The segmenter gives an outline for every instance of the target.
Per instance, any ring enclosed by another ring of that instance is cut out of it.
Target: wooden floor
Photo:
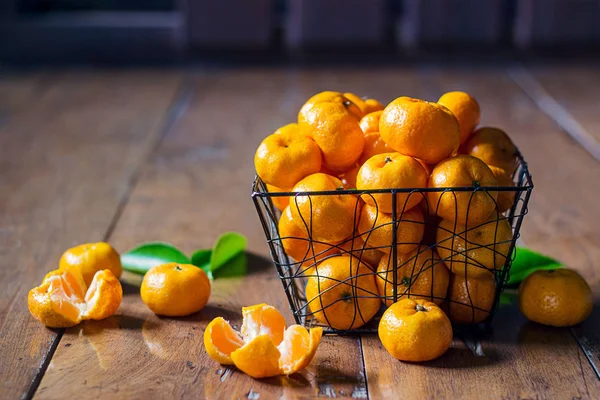
[[[581,272],[600,299],[600,70],[592,66],[447,68],[431,65],[420,67],[349,69],[256,68],[211,70],[74,70],[0,74],[0,398],[71,398],[236,398],[263,399],[325,397],[381,398],[600,399],[600,303],[584,325],[571,329],[554,329],[526,322],[513,304],[502,307],[493,321],[491,334],[457,336],[450,350],[437,360],[419,365],[392,360],[375,336],[325,337],[309,369],[288,378],[256,380],[212,362],[203,349],[202,335],[205,324],[218,314],[239,323],[241,306],[262,302],[276,305],[292,321],[287,301],[268,255],[268,249],[249,194],[253,171],[253,153],[262,138],[295,118],[298,108],[309,95],[324,89],[348,90],[387,101],[403,94],[435,101],[443,91],[462,89],[476,95],[483,109],[483,123],[500,126],[510,133],[528,161],[536,184],[522,231],[525,245],[559,259]],[[125,276],[125,296],[117,316],[63,330],[47,330],[28,314],[26,299],[28,290],[39,283],[47,271],[55,268],[63,250],[81,242],[107,240],[122,252],[143,241],[167,240],[188,252],[211,245],[219,233],[230,230],[242,232],[249,237],[250,271],[247,277],[215,280],[209,305],[200,313],[184,319],[158,318],[145,307],[138,294],[139,277]]]

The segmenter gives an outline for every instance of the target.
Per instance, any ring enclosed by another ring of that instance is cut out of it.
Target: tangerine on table
[[[460,133],[458,121],[451,111],[439,104],[408,97],[399,97],[387,105],[383,112],[380,121],[379,131],[382,138],[391,148],[403,154],[417,158],[428,164],[436,164],[456,152],[460,143]]]
[[[423,188],[427,187],[427,172],[423,167],[421,163],[414,158],[397,153],[386,153],[373,156],[363,164],[358,173],[356,182],[358,190],[370,190],[396,188]],[[393,210],[393,197],[391,193],[373,193],[375,194],[362,196],[362,199],[368,204],[372,206],[377,205],[380,210],[390,214]],[[396,193],[396,212],[413,208],[423,199],[421,193]]]
[[[479,159],[468,155],[458,155],[440,162],[434,169],[429,178],[429,188],[451,188],[472,187],[473,191],[454,191],[432,192],[427,193],[429,205],[434,208],[440,217],[463,224],[473,225],[485,221],[496,210],[497,191],[474,190],[478,187],[492,187],[497,186],[497,181],[489,167]]]
[[[300,228],[313,240],[330,243],[339,242],[352,235],[355,226],[354,217],[360,205],[355,195],[299,195],[290,197],[290,206],[292,218]],[[293,192],[332,191],[344,188],[340,180],[327,174],[317,173],[303,179],[293,188]]]
[[[193,265],[187,264],[168,263],[152,267],[145,275],[140,288],[141,299],[156,314],[167,316],[186,316],[200,311],[207,303],[211,293],[211,285],[206,273],[201,269]]]
[[[391,214],[385,213],[370,205],[364,205],[361,211],[358,224],[358,233],[361,234],[368,247],[378,249],[386,254],[392,252],[393,232],[393,226],[394,222]],[[424,218],[421,210],[417,207],[397,214],[396,248],[398,253],[409,253],[415,250],[418,246],[423,237],[424,231]]]
[[[509,255],[510,245],[513,237],[511,227],[507,219],[495,212],[487,221],[479,225],[471,226],[460,225],[452,221],[442,220],[439,224],[436,237],[438,254],[453,273],[471,276],[492,275],[492,272],[502,269]]]
[[[306,289],[306,295],[308,307],[314,318],[323,323],[335,329],[341,330],[354,329],[362,326],[375,316],[381,304],[378,295],[373,271],[364,263],[355,257],[348,255],[338,255],[323,260],[317,265],[315,273],[308,278]]]
[[[559,269],[534,271],[523,280],[519,288],[519,307],[522,313],[530,320],[541,324],[559,327],[566,327],[576,325],[582,322],[591,314],[593,306],[593,295],[588,284],[576,271],[561,268]]]
[[[397,253],[396,284],[397,301],[404,298],[428,300],[439,305],[445,299],[449,283],[449,272],[435,251],[424,246],[408,254]],[[394,285],[392,255],[387,253],[381,260],[377,268],[376,281],[380,295],[386,298],[382,299],[387,306],[393,305]]]
[[[464,146],[463,152],[480,159],[487,164],[504,169],[508,173],[512,173],[517,165],[517,158],[518,150],[508,135],[501,129],[490,127],[483,127],[476,130],[470,137]]]
[[[283,189],[288,189],[292,187],[303,178],[313,173],[320,172],[322,160],[322,155],[318,145],[309,137],[288,132],[273,134],[263,140],[256,151],[254,159],[255,167],[258,175],[265,183]]]
[[[343,171],[353,166],[361,155],[364,145],[364,137],[357,120],[354,115],[350,113],[344,105],[339,103],[326,102],[315,104],[299,119],[299,125],[317,144],[321,150],[326,167],[334,171]]]
[[[458,324],[473,324],[482,322],[489,316],[495,300],[496,288],[495,278],[492,274],[473,276],[466,275],[462,273],[455,274],[451,273],[448,291],[447,314],[451,321]]]
[[[96,243],[89,243],[83,244],[70,248],[63,253],[59,262],[59,269],[63,271],[69,268],[77,268],[81,274],[86,285],[90,285],[95,274],[99,271],[108,269],[119,279],[122,273],[122,267],[119,253],[109,244],[105,242],[98,242]]]
[[[481,112],[478,102],[473,97],[466,93],[461,91],[454,91],[443,94],[439,99],[437,103],[446,107],[454,114],[458,121],[460,128],[460,145],[464,144],[468,138],[480,121]]]
[[[405,298],[391,305],[384,313],[378,326],[378,335],[383,345],[392,356],[399,360],[406,361],[419,362],[432,360],[440,356],[447,351],[452,341],[453,333],[451,324],[448,318],[440,308],[434,303],[419,299],[415,300]]]

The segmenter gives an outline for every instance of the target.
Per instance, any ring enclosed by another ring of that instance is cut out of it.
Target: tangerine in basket
[[[413,252],[408,254],[397,253],[396,285],[397,300],[407,298],[428,300],[439,305],[445,299],[449,283],[449,271],[442,262],[436,252],[427,247],[423,246]],[[393,275],[394,271],[391,254],[386,254],[381,260],[377,268],[377,284],[380,296],[385,297],[382,301],[388,306],[394,303],[394,279]]]
[[[150,268],[145,275],[140,288],[141,299],[156,314],[167,316],[186,316],[200,311],[207,303],[211,293],[211,285],[208,277],[202,269],[190,264],[167,263]]]
[[[259,146],[255,154],[254,160],[256,171],[260,178],[267,184],[284,189],[288,189],[292,187],[303,178],[313,173],[321,171],[322,155],[318,145],[309,137],[289,132],[283,132],[285,133],[273,134],[264,139]]]
[[[379,123],[381,116],[383,113],[383,109],[381,110],[369,113],[362,117],[359,124],[364,134],[367,135],[368,133],[379,132]]]
[[[494,276],[491,274],[482,275],[473,277],[460,273],[456,274],[452,273],[450,276],[450,282],[448,290],[448,302],[444,305],[447,310],[447,315],[453,323],[462,324],[472,324],[482,322],[489,316],[495,301],[496,287]]]
[[[452,221],[443,220],[439,223],[436,237],[438,254],[453,273],[471,276],[492,275],[492,272],[502,269],[508,256],[512,239],[512,229],[507,219],[495,212],[487,221],[479,225],[467,226],[458,224]]]
[[[379,131],[382,138],[391,148],[403,154],[417,158],[428,164],[436,164],[456,152],[460,143],[460,131],[458,121],[451,111],[439,104],[408,97],[399,97],[387,105],[381,117]]]
[[[326,259],[318,264],[313,274],[307,278],[306,295],[308,307],[313,317],[319,321],[335,329],[342,330],[359,328],[373,318],[379,309],[380,303],[375,282],[374,273],[366,264],[355,257],[348,255],[338,255]]]
[[[444,354],[451,345],[453,334],[451,323],[445,313],[434,303],[419,299],[415,300],[406,298],[391,305],[384,313],[378,326],[378,335],[383,345],[390,354],[395,358],[402,361],[422,362],[432,360]]]
[[[290,196],[290,207],[293,219],[299,227],[313,240],[329,243],[337,243],[352,235],[355,226],[354,217],[360,205],[356,196],[345,194],[334,194],[332,195],[302,195]],[[333,176],[321,173],[310,175],[303,179],[293,188],[293,192],[330,191],[335,191],[343,188],[341,181]]]
[[[375,248],[372,248],[366,245],[366,244],[360,235],[359,235],[349,239],[345,240],[341,245],[342,249],[347,252],[359,259],[368,265],[373,270],[375,270],[381,259],[384,254],[383,252]]]
[[[363,164],[358,173],[356,182],[358,190],[369,190],[399,188],[423,188],[427,187],[428,174],[422,164],[414,158],[397,153],[385,153],[372,156]],[[377,205],[380,210],[387,213],[392,213],[393,198],[391,193],[375,193],[371,195],[365,195],[361,197],[366,203],[372,206]],[[396,212],[403,210],[408,210],[414,207],[422,200],[423,196],[419,193],[396,193]]]
[[[515,199],[516,195],[516,191],[498,191],[497,204],[497,210],[500,214],[508,210],[513,206]],[[493,166],[489,166],[497,181],[497,186],[502,187],[515,187],[514,183],[510,175],[504,170],[500,168]]]
[[[461,91],[446,92],[439,98],[438,103],[449,109],[456,117],[460,127],[460,145],[464,144],[479,123],[481,115],[479,104],[473,97],[466,93]]]
[[[437,215],[447,220],[456,221],[460,224],[474,225],[486,221],[496,208],[497,192],[493,191],[476,190],[477,187],[490,187],[497,186],[497,181],[489,167],[479,159],[468,155],[458,155],[440,162],[434,169],[429,178],[429,188],[455,188],[472,187],[474,190],[464,191],[451,191],[431,192],[427,194],[429,205],[436,210]]]
[[[463,152],[480,159],[487,164],[504,169],[509,174],[513,172],[517,164],[517,156],[518,152],[516,147],[508,135],[501,129],[490,127],[483,127],[476,130],[470,137],[464,146]]]
[[[371,132],[366,134],[365,135],[365,143],[363,151],[358,161],[359,164],[362,165],[373,156],[380,154],[394,152],[381,138],[378,132]]]
[[[593,296],[590,288],[586,281],[575,271],[563,268],[550,270],[537,270],[526,277],[522,282],[519,288],[519,307],[522,313],[530,320],[541,324],[559,327],[566,327],[576,325],[582,322],[591,314],[593,306]]]
[[[356,165],[343,173],[336,175],[342,183],[344,189],[356,189],[356,179],[358,172],[360,168],[360,165]]]
[[[271,197],[274,206],[281,211],[285,209],[289,204],[289,197],[283,196],[279,197]],[[267,190],[267,191],[271,193],[283,192],[285,191],[280,188],[276,187],[272,185],[266,184]]]
[[[301,108],[298,115],[298,122],[302,121],[306,118],[310,111],[315,105],[325,103],[333,103],[343,105],[349,113],[353,115],[358,120],[363,117],[363,113],[359,106],[353,102],[342,93],[334,91],[323,91],[312,96]]]

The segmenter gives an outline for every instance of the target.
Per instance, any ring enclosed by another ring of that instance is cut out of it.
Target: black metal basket
[[[514,249],[533,186],[532,178],[524,159],[518,154],[518,163],[512,174],[513,186],[482,187],[393,189],[375,190],[339,190],[323,192],[268,192],[265,184],[258,176],[253,183],[252,196],[269,245],[272,258],[297,323],[308,327],[321,326],[328,333],[347,333],[376,332],[380,317],[387,306],[403,297],[422,298],[441,304],[454,322],[453,314],[472,317],[474,322],[489,322],[498,306],[499,298],[509,278],[510,267],[515,254]],[[363,201],[368,197],[379,218],[379,207],[373,196],[377,194],[391,194],[392,212],[387,223],[357,233],[340,243],[331,244],[311,239],[313,214],[302,218],[306,237],[280,237],[278,223],[281,213],[274,205],[273,200],[287,197],[296,204],[300,196],[308,196],[310,202],[318,196],[352,196],[356,198],[354,217],[357,222]],[[398,235],[407,224],[423,224],[423,230],[438,231],[439,218],[430,211],[431,204],[427,201],[429,192],[440,192],[440,201],[433,207],[437,210],[443,197],[465,192],[470,193],[468,213],[474,193],[483,192],[496,202],[490,192],[509,193],[515,197],[511,207],[501,214],[497,213],[485,222],[462,229],[455,223],[441,232],[448,237],[440,241],[426,237],[418,243],[398,241]],[[351,254],[347,279],[334,281],[333,286],[343,286],[349,295],[336,301],[353,301],[353,312],[351,326],[337,329],[330,319],[334,315],[326,310],[334,304],[322,301],[320,285],[318,290],[319,296],[307,299],[306,288],[309,277],[319,286],[324,279],[316,266],[325,260],[343,254]],[[457,283],[466,291],[466,300],[458,301],[436,295],[434,270],[439,263],[456,272],[448,275],[456,280],[465,279]],[[493,305],[482,308],[476,305],[476,287],[471,285],[471,278],[467,283],[467,271],[477,272],[473,268],[486,269],[495,282]],[[401,193],[424,197],[419,206],[424,217],[422,221],[407,220],[406,202],[397,205],[396,195]],[[286,239],[306,242],[307,250],[304,257],[294,260],[286,253],[283,243]],[[391,230],[391,241],[383,246],[371,246],[369,237],[378,229],[384,229],[387,224]],[[366,268],[359,267],[368,253],[376,251],[383,252],[383,258],[387,258],[387,267],[382,263]],[[380,305],[375,315],[367,319],[362,313],[362,299],[378,299]],[[379,289],[366,288],[356,283],[367,275],[373,275]],[[417,281],[426,277],[431,281],[429,294],[412,288]],[[479,242],[473,237],[483,230],[488,234],[493,231],[493,242]],[[491,268],[475,258],[475,253],[492,259],[494,264]],[[408,245],[416,247],[407,257],[399,253],[399,247]],[[512,235],[509,239],[501,240],[502,223]],[[398,277],[399,267],[404,274],[409,269],[411,275],[399,282]],[[357,237],[361,238],[359,247],[354,248]],[[436,257],[439,251],[446,257]],[[315,246],[322,250],[326,245],[326,250],[315,251]],[[403,265],[398,265],[399,256]]]

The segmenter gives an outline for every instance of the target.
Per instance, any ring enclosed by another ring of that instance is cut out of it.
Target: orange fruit
[[[297,123],[289,123],[277,129],[274,133],[275,134],[288,133],[296,134],[300,134],[302,133]]]
[[[378,211],[376,207],[365,205],[361,211],[358,224],[358,231],[369,248],[375,248],[385,253],[390,253],[392,246],[393,219],[392,215]],[[418,246],[423,237],[424,229],[424,218],[420,208],[413,208],[401,214],[397,213],[397,219],[396,248],[398,253],[405,254],[414,251]]]
[[[396,291],[398,300],[405,298],[428,300],[440,305],[446,297],[449,281],[449,272],[435,251],[423,246],[409,254],[397,253],[396,283],[397,281]],[[377,277],[376,281],[380,296],[385,297],[384,302],[388,307],[394,303],[394,280],[393,276],[394,270],[391,253],[382,258],[377,268]]]
[[[77,268],[69,268],[62,270],[55,270],[46,275],[41,285],[31,290],[28,296],[28,306],[31,314],[49,328],[64,328],[74,326],[83,320],[93,319],[98,320],[107,318],[114,314],[120,305],[122,298],[122,288],[120,282],[110,270],[99,271],[95,274],[89,287],[85,283],[81,274]]]
[[[423,188],[427,187],[427,172],[423,167],[420,162],[412,157],[403,155],[398,153],[385,153],[373,156],[363,164],[358,173],[356,182],[358,190],[369,190],[399,188],[409,189],[412,188]],[[393,199],[391,193],[374,193],[376,194],[362,196],[362,199],[368,204],[373,206],[377,205],[381,211],[388,213],[392,213],[392,203]],[[423,196],[419,193],[396,193],[396,213],[413,208],[422,200]]]
[[[375,155],[394,152],[381,138],[378,132],[373,132],[365,134],[365,143],[363,151],[358,161],[359,164],[362,165],[368,160]]]
[[[500,129],[491,127],[482,127],[473,132],[462,150],[465,153],[478,158],[487,164],[501,168],[510,174],[515,170],[517,163],[517,156],[518,150],[508,135]]]
[[[243,320],[241,333],[235,331],[228,322],[221,317],[214,318],[208,325],[204,333],[204,344],[207,352],[211,358],[221,364],[230,365],[235,365],[238,369],[255,378],[271,377],[283,374],[289,375],[306,367],[311,361],[315,354],[322,335],[322,328],[313,328],[308,331],[303,327],[298,325],[292,325],[286,329],[285,320],[279,311],[273,307],[265,304],[260,304],[243,308]]]
[[[522,313],[530,320],[541,324],[559,327],[566,327],[576,325],[582,322],[591,314],[593,306],[593,296],[590,288],[586,281],[575,271],[563,268],[551,270],[537,270],[526,277],[522,282],[519,288],[519,307]]]
[[[348,239],[341,244],[342,249],[349,254],[357,258],[366,264],[374,270],[375,270],[381,259],[384,254],[383,252],[377,249],[372,248],[365,243],[361,236],[355,236],[354,238]]]
[[[360,167],[359,165],[355,165],[355,166],[341,174],[337,175],[340,180],[342,183],[344,189],[356,189],[356,178]]]
[[[297,261],[300,269],[308,269],[304,272],[308,272],[312,268],[316,262],[330,255],[338,253],[340,250],[331,244],[319,242],[315,240],[310,240],[306,231],[300,228],[300,224],[294,220],[290,207],[288,206],[283,211],[278,224],[279,234],[281,239],[281,243],[287,255]]]
[[[429,102],[408,97],[399,97],[386,106],[380,120],[380,135],[389,147],[403,154],[418,158],[428,164],[436,164],[456,152],[460,142],[459,124],[455,116],[445,107],[436,103]]]
[[[97,242],[78,245],[67,250],[63,254],[59,262],[59,270],[65,270],[69,268],[74,268],[78,269],[82,276],[86,285],[90,285],[96,272],[106,269],[110,270],[119,279],[122,273],[122,267],[119,254],[110,244],[103,242]]]
[[[378,326],[378,335],[384,347],[395,358],[402,361],[420,362],[432,360],[442,355],[449,348],[452,341],[453,333],[451,323],[443,311],[434,303],[419,299],[415,300],[406,298],[391,305],[384,313]]]
[[[453,323],[462,324],[470,324],[482,322],[489,316],[494,303],[496,291],[496,284],[493,275],[490,274],[474,277],[467,276],[460,274],[450,274],[450,282],[448,290],[447,315]]]
[[[289,204],[289,197],[283,196],[279,197],[271,197],[274,206],[281,211],[285,209]],[[267,190],[271,193],[284,192],[286,191],[282,189],[272,185],[266,184]]]
[[[497,186],[497,181],[492,172],[486,164],[477,158],[466,155],[458,155],[440,162],[434,169],[429,179],[429,188],[450,188],[473,187],[474,191],[461,191],[431,192],[427,194],[430,206],[437,211],[437,215],[447,220],[456,221],[461,224],[473,225],[484,221],[496,210],[496,200],[498,195],[496,191],[474,190],[478,187],[492,187]]]
[[[343,195],[334,194],[330,195],[298,195],[290,197],[290,207],[293,219],[296,223],[312,240],[330,243],[339,242],[352,235],[354,228],[354,216],[359,206],[358,197],[351,195]],[[341,181],[333,176],[317,173],[303,179],[293,188],[293,192],[334,191],[343,188]]]
[[[514,191],[498,191],[497,202],[497,210],[500,214],[510,209],[513,205],[515,200],[516,192]],[[500,168],[493,166],[488,166],[496,179],[498,187],[515,187],[514,183],[510,175],[504,170]]]
[[[207,303],[211,293],[211,284],[205,272],[196,266],[188,264],[166,263],[152,268],[146,272],[140,288],[141,299],[156,314],[167,316],[186,316],[200,311]]]
[[[365,135],[369,133],[379,132],[379,123],[381,116],[383,113],[383,108],[381,110],[369,113],[362,117],[359,123],[362,130]]]
[[[315,172],[319,172],[321,168],[322,158],[321,152],[318,145],[310,138],[306,136],[287,132],[288,133],[273,134],[264,139],[259,146],[255,154],[254,160],[256,171],[259,176],[265,183],[284,189],[288,189],[292,187],[303,178]]]
[[[307,111],[305,115],[299,116],[299,125],[317,144],[322,151],[324,164],[330,169],[336,171],[344,171],[352,167],[361,155],[364,145],[364,137],[357,120],[347,109],[344,105],[338,103],[326,102],[316,104]]]
[[[373,271],[364,263],[355,257],[347,255],[337,255],[324,260],[317,265],[315,273],[308,278],[306,289],[306,295],[308,307],[314,318],[322,323],[326,324],[335,329],[343,330],[359,328],[369,321],[379,310],[380,305]]]
[[[353,103],[359,108],[360,112],[359,117],[359,121],[365,114],[365,107],[366,109],[365,99],[360,97],[353,93],[347,92],[342,95]]]
[[[460,144],[464,144],[477,125],[479,124],[481,114],[479,104],[473,97],[466,93],[461,91],[454,91],[443,94],[437,102],[449,109],[455,116],[458,121],[460,128]]]
[[[358,121],[363,115],[363,113],[359,106],[341,93],[333,91],[325,91],[316,94],[309,99],[301,108],[298,115],[298,121],[300,122],[305,119],[309,112],[315,105],[325,103],[331,103],[343,105],[349,113],[355,117]]]
[[[384,110],[385,106],[382,103],[375,99],[370,98],[366,98],[365,100],[364,98],[364,104],[363,108],[364,114],[365,115],[375,112]]]
[[[495,212],[489,220],[479,225],[471,226],[460,225],[448,220],[442,220],[439,224],[436,237],[437,243],[437,251],[444,262],[453,273],[471,276],[491,275],[491,272],[502,270],[509,252],[512,239],[512,229],[507,219]]]

